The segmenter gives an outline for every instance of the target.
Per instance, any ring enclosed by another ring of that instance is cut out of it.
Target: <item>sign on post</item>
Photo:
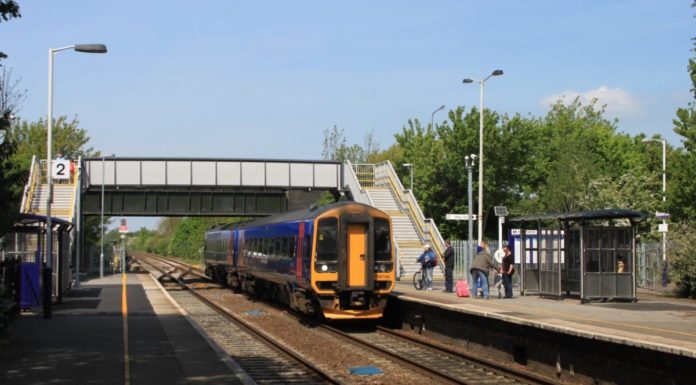
[[[56,159],[51,162],[52,163],[51,170],[51,174],[53,179],[70,179],[70,160],[62,159]]]
[[[128,231],[127,223],[125,218],[123,219],[121,219],[121,223],[119,227],[119,233],[127,233]]]
[[[469,214],[446,214],[446,220],[469,220]],[[477,219],[477,215],[476,214],[472,214],[471,216],[471,220],[475,220]]]

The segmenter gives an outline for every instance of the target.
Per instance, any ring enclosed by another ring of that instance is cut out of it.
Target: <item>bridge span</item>
[[[343,163],[334,161],[237,159],[104,157],[83,159],[81,166],[81,211],[84,216],[101,214],[101,195],[104,191],[104,215],[123,216],[262,216],[290,211],[308,206],[321,194],[327,191],[339,196],[343,188]]]

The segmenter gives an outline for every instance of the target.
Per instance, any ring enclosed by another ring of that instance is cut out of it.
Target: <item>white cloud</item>
[[[631,94],[619,88],[610,88],[606,86],[600,86],[599,88],[585,92],[571,91],[567,91],[543,98],[540,103],[542,107],[547,108],[559,100],[567,104],[572,102],[577,96],[583,105],[589,104],[596,98],[598,106],[606,105],[606,112],[613,115],[620,115],[624,117],[635,116],[639,114],[640,110],[640,104],[638,98]]]

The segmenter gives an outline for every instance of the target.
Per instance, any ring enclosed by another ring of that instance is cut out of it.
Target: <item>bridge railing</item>
[[[83,159],[83,169],[86,186],[116,185],[121,186],[188,186],[255,187],[294,188],[341,189],[343,185],[342,162],[328,161],[278,160],[170,158],[111,158],[93,158]]]

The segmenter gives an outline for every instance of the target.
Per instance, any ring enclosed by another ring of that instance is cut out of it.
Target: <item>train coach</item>
[[[206,232],[204,253],[207,273],[211,278],[224,281],[232,287],[277,300],[302,313],[318,314],[328,319],[374,319],[382,317],[388,296],[395,284],[395,260],[390,217],[376,208],[353,202],[340,202],[320,207],[258,219],[243,223],[217,226]]]

